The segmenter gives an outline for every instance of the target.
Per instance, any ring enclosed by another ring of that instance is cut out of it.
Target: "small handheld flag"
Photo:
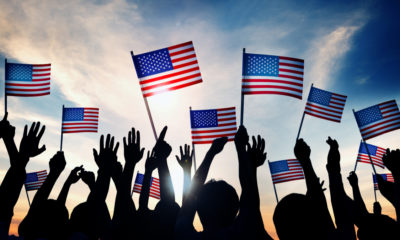
[[[65,108],[63,104],[62,113],[61,135],[60,146],[60,151],[62,151],[63,141],[63,134],[66,133],[96,132],[98,131],[98,126],[99,108],[87,108],[89,107],[81,108]]]
[[[312,83],[306,105],[301,121],[296,139],[299,139],[300,134],[304,120],[305,114],[327,120],[336,122],[340,122],[347,97],[347,96],[342,95],[331,92],[314,87]]]
[[[243,52],[243,65],[242,94],[248,95],[253,94],[273,94],[284,95],[300,99],[302,99],[304,64],[304,60],[290,57],[255,54],[252,54]]]
[[[354,113],[360,132],[364,141],[394,130],[400,129],[400,114],[399,109],[395,100],[385,102],[354,112]]]
[[[99,108],[63,108],[62,133],[69,133],[90,132],[98,132],[98,126]]]
[[[390,182],[394,182],[394,179],[392,174],[390,173],[386,173],[388,174],[379,174],[384,180]],[[375,174],[373,174],[373,180],[374,186],[374,190],[379,190],[379,188],[377,178]]]
[[[201,83],[202,79],[193,44],[192,41],[157,50],[133,56],[132,55],[137,75],[139,79],[142,92],[144,97],[148,97],[165,92],[179,89],[196,84]]]
[[[340,122],[347,97],[347,96],[342,95],[334,93],[313,87],[312,86],[310,92],[305,109],[305,114],[324,119],[336,122]]]
[[[193,144],[205,144],[212,143],[214,139],[221,137],[228,137],[228,141],[233,141],[237,130],[236,121],[236,114],[235,107],[228,107],[230,108],[225,108],[202,110],[190,110],[190,114],[192,139]]]
[[[371,164],[368,154],[369,151],[373,164],[381,168],[385,168],[382,158],[386,151],[385,149],[374,145],[361,142],[360,145],[358,154],[357,158],[357,162],[368,163],[366,164]],[[366,147],[369,147],[367,151]]]
[[[47,171],[45,170],[44,170],[36,172],[28,173],[26,175],[25,183],[24,181],[26,191],[36,190],[40,188],[46,179],[47,177]]]
[[[274,190],[275,196],[278,203],[279,201],[276,189],[275,184],[291,181],[297,180],[304,179],[304,175],[303,170],[298,160],[296,159],[286,159],[288,160],[283,160],[272,162],[268,161],[272,179]]]
[[[282,160],[273,162],[269,162],[269,164],[272,180],[274,184],[302,179],[304,179],[303,169],[302,168],[298,160],[296,159],[289,159],[287,160]]]
[[[7,96],[30,97],[34,97],[48,95],[50,94],[50,84],[51,64],[27,64],[7,63],[6,61],[5,74],[5,88]]]
[[[150,190],[149,196],[158,199],[160,199],[160,186],[159,179],[157,178],[151,177]],[[143,183],[144,175],[138,172],[136,177],[133,189],[133,192],[139,193],[140,194],[141,192]]]

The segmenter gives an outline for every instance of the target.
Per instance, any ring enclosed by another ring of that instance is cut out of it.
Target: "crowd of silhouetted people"
[[[209,170],[215,156],[221,152],[228,141],[227,137],[215,139],[201,164],[192,176],[192,164],[193,152],[188,145],[180,147],[180,156],[175,156],[184,173],[183,182],[183,197],[181,206],[176,203],[175,195],[167,160],[172,150],[171,146],[164,140],[167,128],[163,129],[153,149],[145,154],[145,149],[141,147],[141,134],[133,128],[123,140],[124,165],[117,161],[117,153],[119,145],[111,135],[101,136],[99,149],[93,149],[94,160],[98,167],[97,175],[79,166],[73,169],[65,182],[57,199],[49,199],[50,191],[67,164],[63,152],[57,152],[49,161],[49,173],[44,183],[37,191],[27,214],[18,227],[19,239],[272,239],[264,226],[260,210],[260,200],[257,179],[257,168],[266,161],[265,142],[261,136],[253,137],[250,142],[245,126],[240,126],[234,138],[238,159],[241,193],[240,198],[233,186],[222,180],[214,180],[206,181]],[[345,193],[341,175],[339,145],[335,140],[328,138],[327,143],[330,147],[326,166],[329,176],[329,188],[334,218],[330,214],[324,192],[326,190],[314,170],[310,158],[311,149],[302,139],[298,139],[293,152],[303,168],[307,189],[306,194],[291,193],[280,200],[274,211],[273,220],[279,239],[330,239],[400,239],[400,229],[399,222],[381,213],[381,207],[378,202],[374,202],[373,213],[368,212],[361,195],[356,174],[351,172],[348,179],[353,191],[353,199]],[[6,115],[0,123],[0,136],[3,140],[9,156],[10,166],[1,184],[0,191],[0,239],[10,239],[9,230],[15,207],[26,177],[26,166],[31,158],[39,155],[47,149],[39,143],[46,128],[39,123],[33,123],[29,129],[26,125],[18,149],[14,141],[15,129],[9,122]],[[400,216],[400,149],[392,151],[388,149],[383,159],[385,166],[393,173],[394,183],[386,181],[377,174],[379,188],[384,197],[394,206],[398,220]],[[78,205],[69,213],[65,205],[70,186],[81,179],[91,190],[86,200]],[[139,201],[139,206],[135,206],[131,196],[132,182],[135,166],[145,156],[145,171]],[[153,211],[148,208],[148,203],[152,172],[157,169],[160,185],[160,199]],[[107,206],[106,199],[112,181],[117,189],[113,214]],[[197,232],[193,225],[194,217],[197,212],[203,228],[202,232]]]

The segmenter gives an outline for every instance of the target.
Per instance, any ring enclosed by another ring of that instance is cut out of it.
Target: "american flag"
[[[269,162],[269,165],[273,183],[275,184],[285,182],[302,179],[304,179],[303,169],[302,168],[298,160],[296,159],[290,159],[286,160],[282,160],[273,162]]]
[[[372,161],[374,165],[382,168],[386,168],[385,167],[382,160],[383,156],[386,152],[387,151],[383,148],[373,145],[361,142],[360,144],[359,151],[357,158],[357,161],[369,164],[371,163],[368,154],[367,149],[365,146],[365,144],[367,145]]]
[[[69,133],[90,132],[97,132],[98,128],[98,124],[99,108],[64,108],[63,110],[62,133]]]
[[[152,96],[157,94],[190,86],[202,82],[202,79],[194,48],[192,41],[176,45],[166,48],[134,56],[133,59],[137,74],[139,79],[142,92],[144,97]]]
[[[26,174],[25,185],[26,191],[35,190],[40,188],[46,179],[47,177],[47,173],[46,169],[41,171],[29,173]]]
[[[304,60],[295,58],[279,56],[253,54],[243,53],[243,65],[242,94],[272,94],[285,95],[297,98],[302,99],[303,80],[304,64]]]
[[[342,95],[330,92],[320,89],[313,87],[312,86],[310,92],[305,109],[305,113],[310,115],[316,117],[336,122],[340,122],[347,97],[347,96]]]
[[[51,64],[26,64],[6,63],[5,84],[6,91],[6,95],[10,96],[29,97],[33,97],[46,95],[50,95],[50,80]]]
[[[195,144],[203,144],[212,143],[214,139],[221,137],[228,137],[228,141],[233,141],[237,130],[236,121],[236,116],[235,107],[231,107],[229,108],[225,108],[202,110],[190,110],[192,141]]]
[[[151,177],[150,190],[149,196],[158,199],[160,199],[160,186],[159,179],[157,178]],[[136,177],[133,189],[133,192],[140,193],[141,193],[141,191],[143,183],[144,175],[138,172]]]
[[[372,138],[383,134],[400,128],[400,114],[399,109],[395,100],[384,102],[361,110],[354,113],[356,120],[362,136],[365,141]]]
[[[384,180],[390,182],[394,182],[394,179],[392,174],[390,173],[386,173],[388,174],[379,174]],[[375,190],[379,190],[379,188],[377,180],[376,175],[373,174],[373,178],[374,188]]]

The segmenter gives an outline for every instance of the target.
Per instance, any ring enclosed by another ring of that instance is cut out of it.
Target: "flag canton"
[[[137,178],[136,176],[135,184],[143,184],[144,175],[140,173],[137,173]]]
[[[376,156],[376,154],[378,147],[373,145],[367,144],[368,149],[370,154],[374,156]],[[361,153],[368,154],[367,149],[365,146],[365,144],[361,143],[360,145],[359,152]]]
[[[25,183],[35,182],[38,181],[38,177],[36,172],[34,173],[30,173],[26,174],[26,178]]]
[[[32,65],[26,64],[15,64],[11,63],[11,64],[8,63],[7,65],[6,80],[21,81],[32,81],[32,75],[33,69]]]
[[[270,169],[272,174],[273,174],[281,172],[289,171],[289,167],[287,161],[288,160],[282,160],[280,161],[270,162]]]
[[[279,75],[279,57],[277,56],[266,55],[254,54],[245,54],[244,57],[244,62],[245,64],[244,71],[243,75],[248,76],[274,76],[278,77]]]
[[[190,112],[191,122],[191,127],[194,128],[201,128],[218,127],[218,115],[217,110],[195,110],[197,111],[192,111]]]
[[[323,105],[328,106],[329,106],[332,95],[330,92],[326,91],[316,88],[313,87],[309,96],[308,101]]]
[[[66,121],[83,121],[84,119],[84,108],[64,108],[63,120]]]
[[[140,78],[160,73],[168,71],[173,70],[173,67],[169,52],[167,48],[163,49],[162,49],[134,56],[134,60],[138,76]]]
[[[383,119],[380,109],[378,105],[375,105],[356,112],[356,119],[359,126],[364,126],[379,120]]]

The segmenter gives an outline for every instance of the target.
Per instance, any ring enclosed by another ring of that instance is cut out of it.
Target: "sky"
[[[154,139],[130,54],[131,50],[138,54],[193,40],[203,80],[201,84],[147,98],[158,132],[168,124],[167,140],[173,149],[168,162],[173,180],[177,202],[181,203],[183,174],[174,156],[179,154],[179,146],[191,142],[189,108],[198,109],[220,108],[235,106],[239,113],[242,64],[242,49],[246,47],[246,52],[300,58],[305,60],[303,99],[272,95],[245,96],[244,123],[250,135],[260,135],[266,139],[267,160],[272,161],[293,158],[293,147],[311,83],[316,87],[348,96],[341,124],[309,116],[305,117],[301,135],[310,146],[312,163],[318,176],[329,186],[325,165],[329,148],[325,142],[328,136],[337,139],[340,145],[342,173],[346,191],[351,197],[351,189],[345,177],[353,170],[360,141],[360,135],[352,111],[393,99],[400,101],[400,85],[397,72],[400,62],[400,15],[400,3],[394,0],[384,1],[295,1],[288,0],[252,1],[169,1],[87,0],[53,1],[46,0],[16,1],[0,0],[0,80],[4,80],[4,59],[18,63],[51,63],[51,96],[32,98],[8,97],[9,120],[17,128],[15,140],[19,143],[24,125],[36,120],[46,125],[46,131],[42,140],[48,151],[29,161],[26,172],[48,169],[48,160],[59,150],[62,105],[69,107],[100,107],[99,133],[65,134],[63,147],[68,165],[51,193],[51,198],[56,198],[70,170],[83,164],[85,169],[93,171],[97,169],[92,156],[92,148],[98,148],[99,135],[111,133],[121,142],[132,126],[141,131],[143,144],[147,151],[153,147]],[[228,143],[212,164],[208,178],[222,179],[233,185],[240,195],[237,158],[233,143]],[[276,203],[267,162],[258,169],[258,181],[264,225],[269,234],[276,238],[272,217]],[[371,212],[374,196],[370,164],[359,164],[357,170],[361,191],[368,208]],[[71,187],[67,202],[69,213],[78,204],[86,200],[89,190],[81,181]],[[369,140],[373,144],[386,148],[399,147],[400,131],[394,131]],[[11,233],[16,234],[18,224],[26,214],[28,206],[26,193],[22,189],[13,219]],[[306,193],[304,180],[275,185],[279,199],[292,192]],[[4,177],[9,165],[7,154],[3,145],[0,149],[0,180]],[[383,213],[394,217],[394,210],[381,194],[376,194],[383,207]],[[210,145],[196,145],[197,166],[201,161]],[[111,213],[115,197],[115,188],[112,184],[106,201]],[[144,172],[144,158],[137,166],[135,171]],[[123,153],[120,147],[118,160],[123,162]],[[201,229],[199,221],[195,220],[196,228]],[[153,208],[157,202],[151,199],[150,204]],[[4,91],[0,91],[0,98],[4,100]],[[137,205],[138,197],[136,193],[133,198]],[[377,172],[386,173],[386,169],[378,169]],[[330,201],[329,191],[325,191],[328,201]],[[30,198],[34,198],[34,192],[28,192]],[[0,112],[5,112],[1,103]]]

